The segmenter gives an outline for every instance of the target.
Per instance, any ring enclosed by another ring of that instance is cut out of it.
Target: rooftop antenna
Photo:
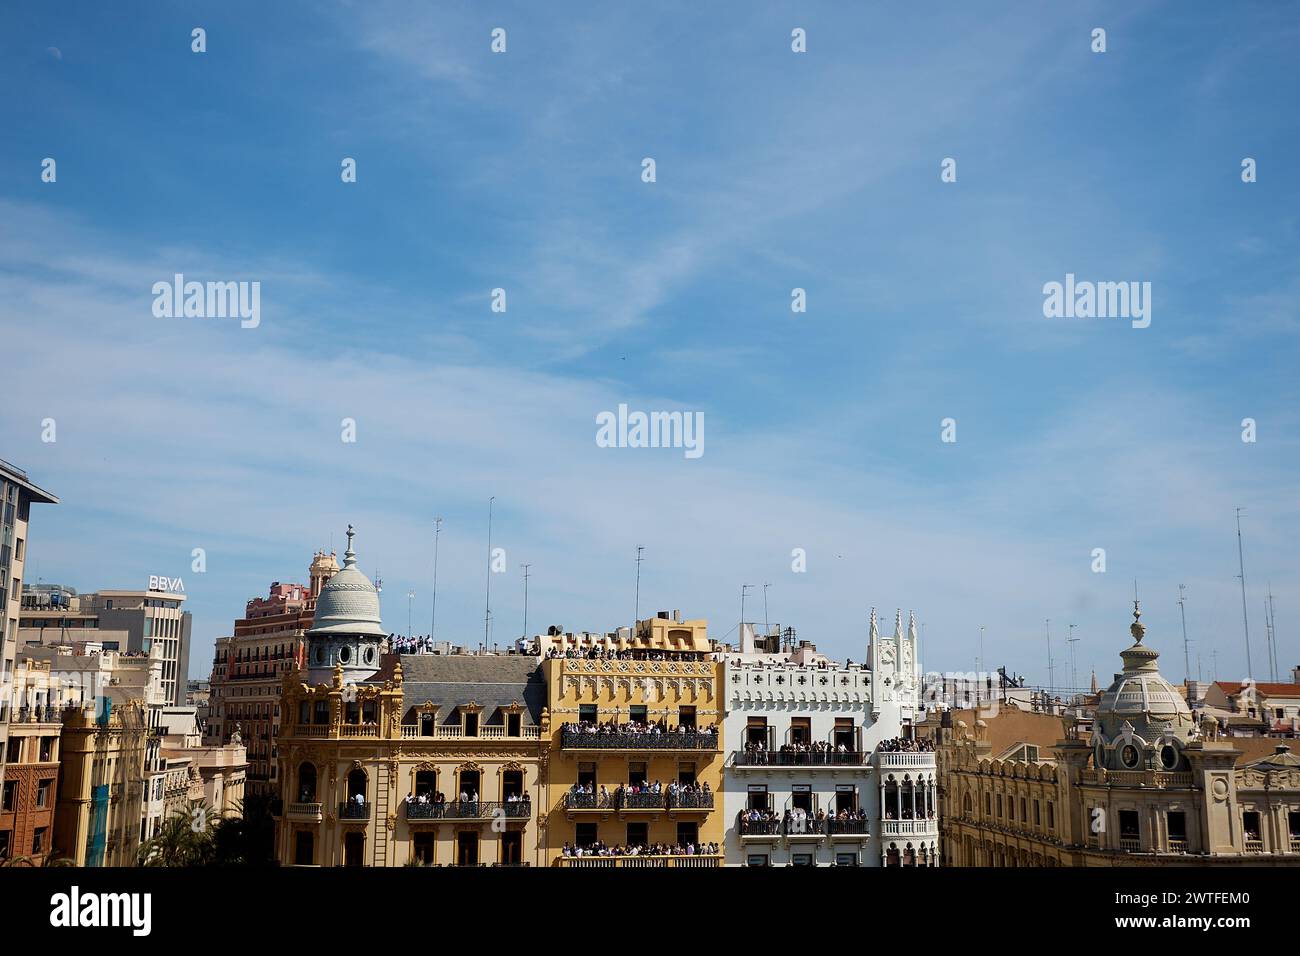
[[[1271,666],[1272,668],[1272,681],[1277,682],[1276,645],[1276,635],[1275,610],[1273,596],[1271,590],[1271,582],[1268,583],[1268,616],[1270,628],[1272,652]]]
[[[1251,660],[1247,608],[1246,601],[1246,589],[1244,571],[1244,562],[1240,519],[1243,509],[1237,506],[1236,513],[1238,542],[1239,546],[1239,576],[1241,583],[1244,633],[1246,650],[1247,678],[1253,678],[1253,669]]]
[[[408,642],[411,638],[412,634],[412,614],[413,600],[415,596],[415,591],[412,589],[408,591],[408,632],[407,634]]]
[[[491,621],[490,600],[490,592],[492,552],[491,543],[494,495],[489,500],[489,513],[487,543],[487,578],[485,604],[485,630],[484,647],[490,642],[490,625]]]
[[[642,546],[637,546],[635,563],[636,565],[636,584],[634,614],[632,630],[632,638],[635,639],[636,635],[636,625],[639,619],[639,584],[641,569],[641,565],[643,561],[642,552],[646,549]]]
[[[982,624],[979,628],[980,633],[979,638],[979,658],[977,662],[977,672],[982,675],[984,668],[984,634],[985,628]]]
[[[765,634],[770,631],[770,624],[768,614],[767,590],[771,586],[770,583],[764,583],[763,586],[764,610],[765,618]]]
[[[430,640],[433,640],[436,629],[436,604],[437,582],[438,556],[440,531],[443,518],[439,517],[435,517],[435,549],[433,569],[433,606],[431,614],[431,625]]]
[[[1051,693],[1054,688],[1054,666],[1050,633],[1050,619],[1046,619],[1046,633],[1048,653],[1048,666],[1049,676],[1047,700],[1048,704],[1048,712],[1052,713],[1051,704]]]
[[[1190,681],[1189,642],[1187,636],[1185,613],[1185,585],[1179,584],[1179,596],[1178,603],[1180,607],[1180,615],[1182,623],[1185,663],[1185,682]],[[1198,682],[1199,680],[1199,656],[1198,654]]]
[[[1070,660],[1071,688],[1072,693],[1078,690],[1075,648],[1074,646],[1080,639],[1074,636],[1074,631],[1077,625],[1069,623],[1068,627],[1070,636],[1067,638]]]
[[[523,570],[524,588],[524,603],[523,626],[523,637],[526,641],[528,637],[528,628],[527,624],[528,612],[528,586],[530,564],[526,563],[521,565]]]
[[[743,643],[743,634],[744,614],[745,598],[748,590],[753,589],[754,585],[748,584],[742,584],[741,602],[740,623],[738,629],[738,639]]]

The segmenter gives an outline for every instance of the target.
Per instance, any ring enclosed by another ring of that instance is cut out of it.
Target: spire
[[[909,611],[908,639],[914,646],[917,639],[917,628],[915,616],[913,611]]]
[[[346,531],[347,541],[347,548],[344,555],[345,560],[344,565],[345,568],[354,568],[356,565],[356,556],[351,543],[355,533],[351,524],[349,524]]]
[[[895,640],[901,641],[903,636],[901,612],[901,609],[896,609],[896,616],[894,636]]]
[[[1095,694],[1099,691],[1095,669],[1093,669],[1091,675],[1091,693]]]
[[[869,639],[873,644],[879,637],[878,626],[875,606],[873,606],[870,613],[869,635]]]

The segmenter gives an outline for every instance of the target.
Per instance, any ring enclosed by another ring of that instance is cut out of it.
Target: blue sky
[[[196,622],[192,674],[206,674],[212,642],[272,580],[303,580],[312,550],[356,524],[362,568],[383,571],[385,624],[404,632],[411,587],[416,632],[428,632],[433,516],[442,515],[438,636],[474,644],[483,638],[486,500],[496,495],[495,535],[510,569],[493,577],[494,640],[522,631],[521,562],[531,562],[530,628],[610,629],[632,618],[635,546],[646,546],[641,606],[709,618],[715,638],[735,628],[741,584],[769,584],[770,615],[833,655],[861,658],[868,607],[917,609],[928,668],[972,669],[979,626],[986,626],[986,658],[1045,682],[1049,617],[1058,663],[1073,622],[1079,671],[1109,678],[1125,645],[1134,578],[1168,677],[1183,676],[1176,586],[1187,584],[1189,635],[1225,679],[1245,672],[1233,507],[1243,506],[1255,677],[1263,677],[1265,583],[1276,595],[1280,666],[1297,664],[1298,260],[1296,4],[947,4],[855,10],[844,4],[372,4],[28,5],[0,11],[0,314],[7,356],[0,452],[64,500],[35,514],[27,575],[87,589],[140,586],[151,572],[184,576]],[[151,286],[179,271],[194,279],[261,281],[262,324],[153,317]],[[619,405],[704,412],[706,453],[596,447],[595,416]],[[1152,282],[1152,324],[1042,317],[1042,286],[1070,272],[1085,280]],[[207,573],[188,572],[193,547],[207,549]],[[808,53],[790,52],[792,28],[808,30]],[[341,158],[357,159],[358,182],[340,182]],[[789,311],[793,287],[807,289],[808,313]],[[490,53],[492,28],[507,29],[508,52]],[[208,52],[190,52],[192,27],[206,28]],[[957,443],[939,441],[942,418],[957,419]],[[1240,182],[1245,156],[1258,160],[1259,182]],[[41,183],[42,158],[58,160],[58,182]],[[357,419],[357,443],[339,441],[343,417]],[[944,157],[958,160],[957,183],[939,181]],[[1241,442],[1242,418],[1257,419],[1259,441]],[[507,289],[508,312],[489,310],[494,287]],[[1108,29],[1106,54],[1089,50],[1096,26]],[[791,572],[791,549],[807,550],[808,572]],[[640,181],[645,156],[656,159],[658,182]],[[40,441],[45,417],[58,422],[58,441]],[[1096,547],[1107,549],[1107,573],[1091,572]]]

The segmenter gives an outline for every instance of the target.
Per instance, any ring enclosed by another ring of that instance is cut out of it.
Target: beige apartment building
[[[1089,733],[1079,730],[1073,718],[1026,713],[1002,705],[994,711],[947,711],[932,732],[936,739],[945,863],[957,866],[1300,865],[1300,760],[1285,741],[1265,738],[1226,739],[1219,736],[1217,720],[1195,721],[1182,695],[1158,673],[1158,652],[1143,643],[1145,630],[1135,603],[1132,645],[1120,654],[1124,668],[1101,694]]]

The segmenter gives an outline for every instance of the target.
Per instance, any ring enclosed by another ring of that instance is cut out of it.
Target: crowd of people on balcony
[[[879,745],[879,751],[883,753],[905,752],[926,753],[935,751],[933,742],[927,738],[912,738],[896,737],[886,740],[882,740]]]
[[[604,784],[597,789],[592,782],[573,784],[569,791],[569,806],[579,806],[586,804],[595,808],[614,808],[627,805],[627,796],[666,797],[670,805],[702,804],[711,799],[713,793],[708,783],[671,781],[666,786],[657,780],[652,782],[621,784],[611,792]]]
[[[431,654],[434,650],[434,643],[432,637],[425,635],[420,635],[409,637],[398,634],[388,634],[388,643],[390,652],[401,654]]]
[[[845,743],[834,744],[824,741],[787,743],[774,750],[769,750],[763,742],[759,741],[746,744],[744,752],[747,762],[755,764],[779,764],[802,763],[814,764],[853,760],[856,755]]]
[[[634,735],[645,736],[681,734],[716,738],[718,730],[717,725],[699,728],[682,725],[670,726],[666,720],[661,719],[655,722],[629,720],[625,721],[590,721],[566,722],[562,724],[562,731],[565,736],[574,735]]]
[[[823,809],[809,812],[796,806],[779,815],[771,810],[763,808],[753,808],[740,812],[741,832],[775,833],[778,829],[788,833],[825,833],[829,824],[856,824],[863,827],[869,819],[864,808],[842,809],[828,813]]]
[[[905,807],[901,809],[901,818],[893,808],[887,806],[884,815],[884,819],[891,821],[900,820],[919,820],[924,819],[933,820],[937,818],[934,809],[924,813]]]
[[[690,657],[699,656],[694,652],[680,652],[676,654],[659,650],[637,649],[621,649],[599,647],[573,648],[561,649],[557,647],[550,647],[545,655],[549,659],[591,660],[633,660],[659,662],[681,659],[681,655],[685,654]]]
[[[562,855],[567,858],[598,857],[659,856],[717,855],[721,852],[718,844],[713,842],[697,844],[691,843],[680,844],[652,843],[641,845],[608,845],[601,840],[584,846],[567,843],[562,846]]]

